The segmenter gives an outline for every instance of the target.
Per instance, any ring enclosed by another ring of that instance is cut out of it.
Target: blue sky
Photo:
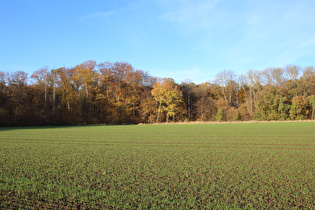
[[[98,63],[122,61],[130,63],[134,68],[147,71],[154,76],[174,78],[178,83],[188,78],[195,83],[205,82],[213,79],[216,74],[224,70],[232,70],[238,74],[244,73],[251,68],[261,70],[268,67],[282,67],[288,64],[299,65],[303,67],[314,66],[315,56],[315,0],[243,0],[239,1],[229,0],[95,0],[0,0],[0,70],[5,72],[24,71],[30,74],[46,65],[50,68],[72,67],[87,60],[94,60]]]

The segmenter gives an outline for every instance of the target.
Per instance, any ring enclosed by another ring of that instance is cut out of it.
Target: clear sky
[[[251,68],[261,70],[268,67],[282,67],[288,64],[299,65],[303,67],[315,65],[315,0],[155,0],[0,0],[0,70],[5,72],[24,71],[30,74],[46,65],[50,68],[72,67],[87,60],[94,60],[98,63],[108,61],[112,62],[121,61],[130,63],[134,68],[147,71],[154,76],[175,78],[176,82],[181,82],[187,78],[196,83],[206,82],[213,79],[216,74],[224,70],[232,70],[238,74],[244,73]]]

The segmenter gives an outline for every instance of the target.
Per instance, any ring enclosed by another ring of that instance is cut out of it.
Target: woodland
[[[131,64],[124,62],[106,62],[98,64],[94,60],[89,60],[70,68],[64,67],[56,69],[41,68],[30,75],[22,71],[8,73],[0,71],[0,126],[62,125],[115,124],[126,124],[149,123],[204,121],[236,121],[261,120],[265,121],[276,120],[303,120],[314,119],[315,103],[315,70],[313,66],[303,68],[299,66],[289,65],[279,68],[267,68],[263,70],[249,70],[244,74],[239,75],[229,70],[225,70],[217,74],[213,80],[199,84],[186,80],[178,84],[171,78],[160,78],[151,76],[148,72],[134,69]]]

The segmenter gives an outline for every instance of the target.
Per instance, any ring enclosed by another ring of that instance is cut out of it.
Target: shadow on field
[[[112,126],[134,126],[138,124],[134,124],[122,125],[124,124],[118,125],[108,125],[104,124],[102,125],[67,125],[49,126],[24,126],[4,127],[0,127],[0,132],[6,131],[19,130],[34,130],[51,129],[61,129],[78,128],[97,127],[102,127],[107,126],[105,127]]]
[[[26,126],[20,127],[16,126],[18,127],[0,127],[0,132],[4,131],[21,130],[29,130],[46,129],[59,129],[66,128],[77,127],[81,127],[81,126]],[[83,127],[85,126],[82,126],[82,128]]]

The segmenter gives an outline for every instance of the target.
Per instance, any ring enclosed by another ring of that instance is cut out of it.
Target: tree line
[[[246,74],[237,75],[232,71],[225,70],[217,74],[213,81],[197,84],[187,80],[178,84],[171,78],[157,78],[144,71],[134,69],[129,63],[121,62],[106,62],[98,64],[94,61],[90,60],[69,68],[49,69],[45,67],[36,71],[30,76],[22,71],[11,73],[0,72],[0,126],[40,125],[67,125],[90,124],[123,124],[169,122],[208,121],[285,120],[293,120],[314,119],[315,103],[315,67],[302,68],[298,66],[288,65],[282,68],[269,68],[262,70],[248,70]]]

